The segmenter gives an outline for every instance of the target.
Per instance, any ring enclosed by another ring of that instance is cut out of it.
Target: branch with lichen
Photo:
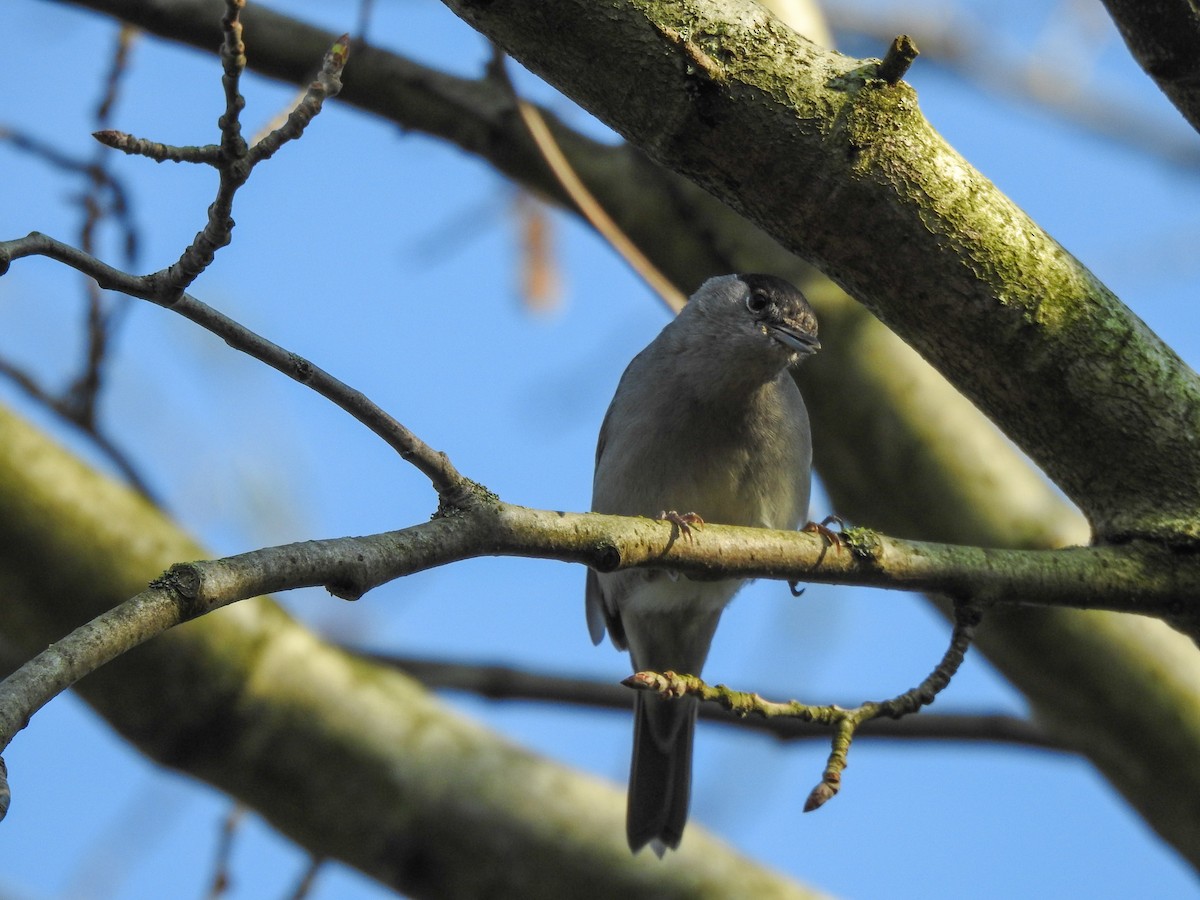
[[[591,709],[629,710],[629,691],[620,684],[602,680],[541,673],[524,668],[462,660],[434,659],[369,650],[359,646],[341,644],[343,649],[363,659],[397,669],[435,690],[465,692],[493,701],[518,700],[568,704]],[[1032,720],[998,712],[937,712],[897,719],[873,719],[863,722],[857,733],[860,737],[905,741],[984,742],[1058,751],[1069,750]],[[723,705],[707,704],[699,707],[699,717],[709,722],[762,732],[784,741],[809,740],[826,736],[825,728],[788,716],[742,716]]]
[[[960,665],[981,619],[980,609],[975,604],[961,603],[955,606],[955,623],[948,649],[937,666],[918,686],[887,700],[865,702],[851,709],[835,705],[810,705],[799,701],[775,702],[766,700],[758,694],[733,690],[723,685],[710,686],[697,676],[674,673],[638,672],[621,682],[634,689],[652,691],[667,699],[691,695],[702,701],[717,704],[737,716],[756,716],[769,719],[786,717],[826,726],[834,730],[832,748],[820,782],[812,789],[804,806],[805,813],[818,809],[838,792],[852,742],[860,727],[867,722],[880,717],[901,718],[929,705],[949,683]]]
[[[856,495],[877,511],[856,517],[878,523],[886,515],[897,532],[959,534],[970,543],[1040,545],[1063,541],[1064,533],[1081,542],[1077,521],[1043,486],[1026,492],[1014,489],[1015,463],[998,476],[978,470],[1011,455],[998,438],[979,451],[980,419],[967,403],[942,383],[940,391],[927,389],[932,377],[910,354],[891,353],[882,365],[879,341],[866,343],[867,352],[854,343],[870,331],[858,317],[826,359],[831,373],[821,394],[843,419],[846,402],[874,410],[864,416],[889,422],[888,438],[864,467],[848,452],[836,453],[839,429],[829,428],[820,448],[825,476],[840,466],[837,507],[847,512],[846,494]],[[1188,777],[1186,765],[1173,763],[1195,755],[1180,729],[1165,729],[1191,697],[1186,688],[1164,681],[1158,659],[1170,635],[1104,616],[1005,616],[984,633],[1015,664],[1001,667],[1026,690],[1047,728],[1077,740],[1151,822],[1185,852],[1198,859],[1188,811],[1173,815],[1175,797],[1195,794],[1178,788]],[[791,275],[799,264],[782,252],[715,225],[734,216],[664,175],[660,180],[635,152],[617,147],[606,153],[555,124],[555,132],[593,185],[597,164],[617,163],[605,190],[606,203],[634,234],[672,233],[690,250],[650,244],[660,263],[679,280],[704,271],[769,270]],[[363,57],[371,76],[358,69],[346,95],[363,107],[404,122],[406,126],[448,136],[469,150],[489,156],[501,170],[545,179],[540,162],[496,104],[494,86],[452,78],[375,51]],[[329,44],[328,36],[269,12],[251,9],[264,26],[257,34],[253,62],[274,77],[308,79],[308,61]],[[168,10],[149,4],[120,4],[120,12],[152,30],[216,46],[194,22],[204,4],[177,5]],[[1094,682],[1118,682],[1127,701],[1118,717],[1110,706],[1096,704]],[[1173,555],[1135,546],[1131,560],[1146,549],[1146,572],[1161,578]],[[888,476],[915,502],[884,507],[878,499],[890,495]],[[635,182],[639,203],[612,202],[613,192]],[[911,372],[919,378],[926,415],[913,400]],[[1038,692],[1039,683],[1052,676],[1059,681],[1055,691]],[[910,466],[917,446],[931,466]],[[876,370],[890,370],[903,365],[905,374],[891,380]],[[85,5],[116,11],[117,6],[96,0]],[[1047,498],[1040,504],[1028,502],[1030,492]],[[855,360],[856,353],[872,362],[868,368]],[[627,159],[640,177],[628,178]],[[688,221],[706,223],[692,234]],[[283,26],[268,37],[267,24]],[[892,422],[904,429],[899,442]],[[1054,715],[1059,708],[1070,710],[1071,716]],[[915,484],[933,473],[933,483]],[[820,375],[816,365],[805,377]]]
[[[582,0],[531,5],[443,0],[456,14],[664,166],[694,179],[800,256],[815,261],[948,377],[1007,433],[1086,514],[1100,540],[1151,538],[1182,545],[1200,545],[1200,458],[1193,449],[1200,420],[1200,377],[1087,269],[955,151],[923,116],[911,86],[879,76],[879,64],[825,51],[793,32],[752,0],[622,0],[600,7]],[[905,246],[903,277],[897,279],[894,259],[879,247]],[[898,71],[907,52],[900,47],[883,74]],[[748,154],[747,146],[772,149]]]
[[[771,706],[745,695],[709,688],[697,679],[648,681],[668,691],[689,690],[709,699],[723,699],[738,710],[777,715],[783,710],[839,729],[823,785],[835,788],[853,732],[865,719],[908,713],[931,701],[957,667],[977,621],[976,604],[1006,602],[1118,606],[1138,591],[1138,611],[1174,609],[1178,590],[1200,597],[1200,558],[1174,566],[1170,577],[1157,583],[1142,581],[1162,547],[1104,547],[1046,551],[996,551],[894,540],[867,530],[849,531],[843,539],[853,552],[831,552],[823,535],[712,525],[689,541],[679,540],[675,527],[655,520],[593,514],[573,514],[518,507],[477,492],[469,505],[421,525],[367,537],[312,541],[264,549],[220,560],[177,564],[140,594],[52,645],[0,684],[0,751],[7,745],[37,709],[85,675],[156,634],[224,606],[265,593],[322,585],[337,597],[353,600],[387,581],[442,565],[481,556],[520,556],[584,563],[607,572],[619,567],[662,568],[702,577],[737,576],[865,585],[951,593],[972,601],[962,604],[950,648],[939,667],[920,686],[893,699],[846,710],[837,707]]]

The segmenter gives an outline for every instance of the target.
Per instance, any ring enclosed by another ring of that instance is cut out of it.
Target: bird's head
[[[693,326],[711,343],[714,354],[726,350],[739,356],[761,356],[776,363],[779,368],[790,367],[820,349],[815,315],[805,296],[790,283],[776,276],[760,274],[740,274],[710,278],[694,294],[683,314],[697,319]]]

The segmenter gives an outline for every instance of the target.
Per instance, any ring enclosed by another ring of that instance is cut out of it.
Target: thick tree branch
[[[1200,540],[1200,455],[1193,451],[1193,435],[1200,430],[1200,379],[1085,269],[945,143],[921,116],[910,88],[876,79],[876,64],[823,52],[747,0],[629,0],[602,8],[583,0],[546,4],[446,0],[454,11],[663,164],[693,179],[827,272],[881,317],[993,417],[1086,512],[1100,536],[1111,540],[1143,535],[1181,542]],[[903,278],[888,247],[904,247]]]
[[[1067,60],[1042,52],[1035,45],[1026,56],[1015,56],[998,48],[991,29],[979,17],[961,12],[965,7],[932,5],[917,8],[910,4],[893,4],[883,10],[876,4],[829,3],[826,10],[833,28],[880,46],[904,30],[919,40],[922,64],[938,65],[981,90],[1037,110],[1081,132],[1192,172],[1200,167],[1200,146],[1189,132],[1177,128],[1158,113],[1112,95]],[[1144,9],[1148,5],[1132,2],[1126,5]]]
[[[1176,107],[1193,128],[1200,132],[1200,11],[1191,0],[1103,0],[1133,57]]]
[[[550,122],[574,167],[621,225],[679,285],[689,289],[707,275],[730,271],[775,271],[802,284],[818,306],[826,349],[802,374],[815,429],[818,465],[839,512],[898,534],[986,545],[1047,546],[1087,540],[1079,521],[962,397],[897,339],[805,266],[689,183],[655,168],[629,147],[603,147]],[[1199,669],[1192,645],[1156,622],[1097,612],[1027,609],[992,612],[978,640],[995,664],[1024,691],[1045,729],[1087,754],[1165,838],[1194,860],[1200,861],[1200,815],[1187,799],[1200,794],[1190,762],[1200,751]],[[558,196],[537,154],[494,85],[447,76],[372,48],[360,50],[339,98],[406,126],[451,140],[535,189]],[[251,67],[301,85],[334,35],[253,6],[243,16],[255,37]],[[88,0],[84,4],[122,17],[157,34],[212,51],[219,39],[220,0]]]

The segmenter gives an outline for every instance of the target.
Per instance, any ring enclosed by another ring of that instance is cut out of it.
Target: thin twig
[[[111,289],[167,307],[220,337],[227,343],[315,390],[364,424],[431,480],[445,510],[461,505],[471,498],[475,488],[457,472],[445,455],[432,449],[369,399],[304,358],[283,349],[182,291],[182,286],[194,279],[209,264],[217,247],[229,241],[232,222],[228,215],[234,194],[249,175],[253,165],[270,157],[285,141],[297,139],[328,97],[340,89],[340,73],[347,61],[348,41],[345,35],[326,53],[321,72],[287,123],[242,154],[237,118],[241,105],[236,79],[246,61],[237,16],[241,3],[229,0],[222,54],[227,105],[223,118],[219,165],[222,175],[217,197],[210,208],[209,223],[179,260],[167,269],[144,276],[134,276],[101,262],[97,257],[36,232],[19,239],[0,243],[0,276],[5,273],[12,260],[32,255],[48,256],[91,276],[101,288]],[[103,142],[123,143],[124,137],[104,130],[99,136]],[[135,146],[125,142],[126,150]]]
[[[114,331],[128,305],[123,297],[106,308],[95,280],[87,279],[87,345],[84,365],[69,387],[61,393],[49,391],[32,375],[10,362],[0,360],[0,375],[8,379],[29,397],[84,434],[110,461],[133,489],[154,503],[160,502],[131,459],[100,427],[95,409],[102,382],[102,369]],[[62,171],[83,176],[88,186],[80,196],[84,217],[80,233],[81,245],[90,253],[94,250],[96,228],[105,220],[112,221],[119,228],[125,260],[132,264],[139,243],[137,230],[127,192],[121,181],[108,170],[102,157],[87,161],[77,159],[34,137],[15,129],[0,129],[0,139]],[[127,70],[134,29],[122,27],[102,96],[97,105],[97,125],[105,124],[116,102],[122,76]]]
[[[349,56],[350,44],[349,34],[343,34],[332,46],[324,58],[322,66],[315,79],[310,84],[300,101],[287,117],[283,125],[271,131],[254,145],[249,152],[249,161],[251,166],[270,158],[286,142],[299,139],[310,122],[321,110],[326,99],[337,95],[341,88],[340,76]]]
[[[932,703],[938,694],[948,685],[961,664],[981,619],[981,611],[976,604],[966,601],[954,603],[954,624],[948,648],[936,667],[918,686],[896,697],[880,702],[867,702],[854,709],[844,710],[837,721],[832,748],[820,783],[813,789],[804,805],[805,813],[816,810],[835,795],[840,787],[842,774],[848,763],[848,754],[853,739],[866,721],[884,716],[896,719],[918,712],[921,707]]]
[[[208,895],[208,900],[217,900],[229,892],[233,882],[230,865],[236,836],[247,811],[246,807],[240,803],[234,803],[222,821],[214,866],[214,871]]]
[[[294,889],[289,896],[289,900],[303,900],[311,893],[315,886],[317,876],[324,865],[325,859],[316,855],[310,857],[309,864],[304,871]]]
[[[95,280],[86,279],[86,346],[82,370],[68,390],[63,400],[71,418],[89,432],[96,430],[96,407],[101,389],[108,348],[130,298],[111,298],[107,303]],[[79,238],[81,250],[96,255],[96,231],[110,211],[104,200],[105,186],[112,182],[107,164],[111,154],[98,152],[87,169],[89,187],[81,199],[84,212]],[[97,105],[95,123],[98,131],[106,128],[118,98],[122,78],[128,68],[129,56],[137,31],[126,24],[119,30],[112,62],[102,95]],[[136,243],[126,240],[125,263],[132,266]]]
[[[39,139],[18,129],[0,126],[0,140],[7,142],[16,148],[60,170],[81,175],[89,179],[100,179],[107,200],[106,209],[115,219],[121,230],[121,237],[126,259],[130,258],[139,243],[139,239],[133,219],[130,195],[123,183],[109,172],[96,169],[93,162],[75,158]]]
[[[340,76],[349,55],[348,37],[343,35],[330,49],[315,80],[282,126],[267,135],[251,148],[241,134],[240,116],[245,104],[239,86],[246,62],[240,15],[245,0],[226,0],[226,13],[222,20],[223,38],[220,51],[225,108],[219,120],[221,137],[219,145],[173,147],[109,129],[99,129],[93,136],[107,146],[158,161],[190,162],[214,166],[219,171],[219,185],[204,226],[175,263],[151,276],[158,282],[160,299],[170,300],[182,293],[211,264],[218,250],[230,242],[234,224],[232,212],[234,198],[256,164],[270,158],[285,142],[299,138],[308,124],[320,111],[325,100],[337,94],[341,86]]]
[[[770,719],[795,719],[832,728],[834,732],[831,751],[820,782],[810,793],[804,806],[805,813],[818,809],[838,792],[852,741],[865,722],[882,717],[898,718],[913,713],[932,702],[938,693],[947,686],[960,664],[981,618],[977,605],[964,602],[955,605],[955,621],[949,647],[940,662],[918,687],[885,701],[869,701],[849,709],[834,705],[810,705],[797,701],[775,702],[766,700],[757,694],[733,690],[722,685],[710,686],[698,677],[670,672],[638,672],[623,681],[624,685],[639,690],[648,690],[668,698],[694,696],[701,700],[715,703],[736,716],[754,716]]]
[[[614,682],[540,674],[509,666],[460,663],[371,652],[344,645],[345,650],[370,661],[398,669],[432,689],[462,691],[494,700],[523,700],[627,711],[630,706],[628,690]],[[864,722],[859,732],[860,736],[901,740],[970,741],[1004,743],[1040,749],[1070,750],[1031,721],[1000,713],[951,714],[946,713],[904,717],[900,719],[879,718]],[[743,717],[715,704],[702,704],[698,710],[701,718],[717,723],[766,732],[784,740],[803,740],[828,737],[828,729],[791,717]]]
[[[305,385],[344,410],[382,439],[400,455],[430,479],[446,507],[455,507],[468,501],[475,487],[456,470],[444,453],[434,450],[363,394],[347,385],[306,359],[277,345],[188,294],[174,295],[172,284],[161,282],[156,275],[135,276],[112,267],[72,246],[40,233],[34,232],[23,238],[0,242],[0,275],[4,274],[12,260],[34,255],[49,257],[91,276],[104,288],[117,291],[164,306],[215,334],[232,347],[245,353]]]
[[[518,112],[536,146],[555,178],[582,214],[597,231],[662,300],[674,313],[682,310],[687,298],[674,286],[624,233],[585,186],[563,153],[539,110],[519,96],[507,73],[503,52],[495,46],[489,72],[510,94]]]

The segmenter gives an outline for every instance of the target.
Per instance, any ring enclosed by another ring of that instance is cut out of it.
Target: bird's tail
[[[649,843],[660,858],[667,848],[675,849],[680,842],[689,811],[693,743],[698,703],[694,697],[668,699],[639,691],[635,696],[635,728],[627,810],[627,837],[631,850],[636,852]]]

